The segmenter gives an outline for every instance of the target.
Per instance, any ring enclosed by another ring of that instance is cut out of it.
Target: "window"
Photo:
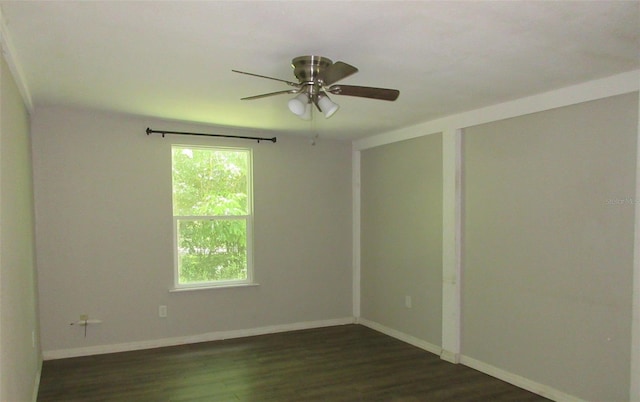
[[[250,149],[182,146],[172,146],[172,177],[173,199],[175,277],[175,288],[209,287],[252,283],[251,243],[252,223],[252,155]]]

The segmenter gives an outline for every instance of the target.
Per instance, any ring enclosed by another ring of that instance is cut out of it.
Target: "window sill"
[[[257,283],[242,283],[240,284],[217,285],[207,286],[188,287],[170,288],[169,291],[170,293],[187,292],[192,291],[207,290],[224,289],[235,288],[256,287],[260,285]]]

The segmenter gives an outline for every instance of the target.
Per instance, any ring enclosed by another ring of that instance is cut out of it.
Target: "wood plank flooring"
[[[435,355],[359,325],[340,326],[130,352],[46,361],[43,365],[38,401],[136,401],[257,401],[392,401],[396,402],[481,401],[549,401],[541,397],[464,366],[447,363]]]

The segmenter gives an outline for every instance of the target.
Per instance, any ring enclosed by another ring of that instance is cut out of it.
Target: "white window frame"
[[[174,276],[174,284],[173,291],[219,288],[257,285],[254,283],[253,254],[253,219],[254,215],[253,206],[253,150],[250,148],[176,144],[171,144],[171,165],[173,170],[173,151],[174,147],[194,149],[201,149],[215,151],[239,151],[247,153],[247,173],[248,177],[247,190],[247,207],[248,215],[221,215],[187,216],[174,215],[174,209],[175,201],[173,195],[173,173],[171,177],[172,201],[173,231],[173,250],[174,262],[173,266]],[[246,226],[247,279],[209,281],[185,283],[180,283],[179,272],[178,231],[178,222],[181,220],[245,220]]]

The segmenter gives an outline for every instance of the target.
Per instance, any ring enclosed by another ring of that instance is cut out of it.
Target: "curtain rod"
[[[260,141],[270,141],[276,144],[276,137],[269,138],[263,137],[238,136],[234,135],[214,134],[200,133],[184,132],[174,131],[156,130],[152,130],[149,126],[146,130],[147,135],[156,133],[161,134],[164,139],[165,134],[190,135],[197,136],[204,136],[217,137],[232,138],[241,139],[254,140],[260,143]]]

